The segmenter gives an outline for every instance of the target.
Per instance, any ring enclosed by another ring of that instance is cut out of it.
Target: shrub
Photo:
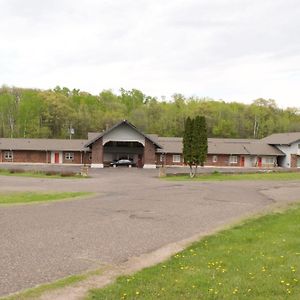
[[[45,174],[47,176],[52,176],[59,175],[59,173],[55,171],[46,171]]]
[[[63,177],[72,177],[76,176],[76,173],[72,172],[62,172],[60,175]]]
[[[12,174],[17,173],[23,173],[26,171],[22,169],[11,169],[8,171]]]

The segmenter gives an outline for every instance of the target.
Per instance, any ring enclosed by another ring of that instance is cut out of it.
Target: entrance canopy
[[[155,162],[155,153],[157,148],[162,148],[157,143],[148,136],[141,132],[133,125],[127,121],[125,119],[106,131],[98,135],[88,142],[85,146],[92,149],[92,167],[96,165],[99,167],[106,165],[115,160],[124,158],[132,160],[137,166],[142,167],[142,166],[147,167],[151,165],[151,167],[156,167]]]

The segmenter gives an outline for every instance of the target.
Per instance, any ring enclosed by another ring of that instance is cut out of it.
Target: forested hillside
[[[133,89],[129,91],[121,89],[118,95],[109,90],[104,90],[98,96],[77,90],[57,87],[52,90],[45,91],[33,89],[12,88],[4,86],[0,90],[0,137],[26,137],[65,138],[69,137],[69,128],[74,128],[75,132],[72,138],[87,138],[87,131],[101,131],[123,119],[127,119],[143,131],[147,133],[156,133],[162,136],[182,136],[184,127],[184,121],[188,116],[205,115],[207,122],[208,136],[217,137],[260,138],[275,132],[300,131],[300,117],[299,110],[295,108],[279,109],[274,100],[268,100],[260,99],[256,100],[250,105],[235,102],[231,103],[204,98],[186,98],[180,94],[176,94],[170,99],[162,101],[150,96],[144,95],[141,91]]]

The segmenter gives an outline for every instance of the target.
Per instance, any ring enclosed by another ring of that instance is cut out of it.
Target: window
[[[215,163],[219,160],[218,159],[217,155],[213,155],[212,160],[213,163]]]
[[[265,159],[265,163],[268,164],[274,164],[274,158],[272,157],[266,157]]]
[[[74,160],[74,153],[72,152],[66,152],[65,155],[65,159],[68,160]]]
[[[163,162],[164,160],[164,154],[160,154],[160,162]]]
[[[89,159],[91,162],[92,158],[92,153],[90,153],[89,155]]]
[[[229,163],[234,163],[234,164],[238,162],[238,157],[235,155],[231,155],[229,158]]]
[[[4,159],[7,160],[12,160],[13,158],[13,152],[11,151],[5,151],[4,154]]]
[[[173,162],[178,163],[182,162],[181,161],[181,155],[173,155]]]

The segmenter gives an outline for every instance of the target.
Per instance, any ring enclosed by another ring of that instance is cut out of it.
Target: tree
[[[193,177],[193,172],[192,168],[193,164],[192,147],[192,140],[193,124],[193,120],[189,117],[188,117],[185,122],[183,138],[183,153],[184,163],[190,166],[190,176]]]
[[[201,117],[197,117],[198,119],[200,137],[199,138],[199,150],[197,159],[199,163],[199,165],[203,167],[204,165],[204,163],[207,157],[208,147],[208,142],[207,131],[206,120],[204,116],[199,116]]]
[[[206,123],[205,117],[201,116],[198,116],[194,119],[190,119],[189,117],[186,119],[183,138],[183,153],[184,161],[190,168],[190,177],[194,177],[197,173],[197,169],[199,165],[203,166],[206,159],[208,146],[207,138],[207,134]],[[194,165],[194,170],[192,169]]]

